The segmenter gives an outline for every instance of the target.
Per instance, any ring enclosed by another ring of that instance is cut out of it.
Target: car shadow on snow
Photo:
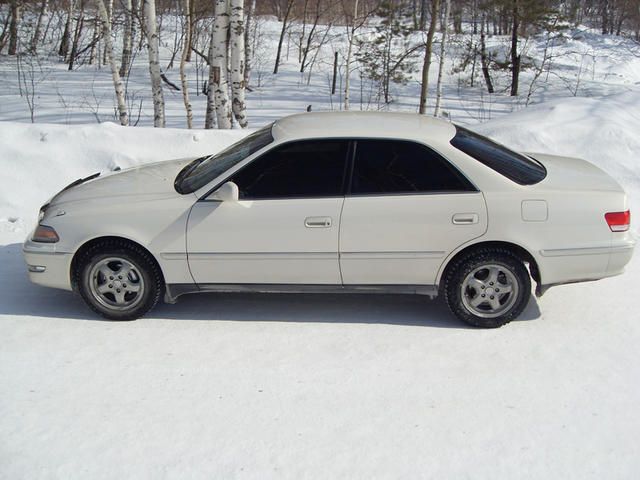
[[[316,323],[364,323],[417,326],[443,328],[469,328],[451,315],[441,298],[433,300],[423,296],[402,295],[346,294],[297,294],[203,293],[182,296],[175,305],[160,303],[148,316],[150,320],[155,318],[182,321],[202,320],[287,322]],[[41,287],[29,282],[21,252],[21,244],[0,245],[0,261],[3,266],[0,275],[0,315],[12,315],[59,318],[94,321],[106,321],[89,310],[79,295],[66,291]],[[540,311],[536,300],[533,296],[518,321],[534,320],[540,317]]]

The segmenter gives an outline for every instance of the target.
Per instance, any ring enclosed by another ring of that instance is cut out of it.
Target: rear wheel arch
[[[514,243],[503,241],[485,241],[466,246],[448,258],[439,272],[438,279],[438,285],[439,293],[443,293],[444,282],[450,270],[456,266],[462,258],[466,257],[473,254],[488,250],[505,251],[514,256],[524,263],[529,265],[529,273],[539,287],[541,284],[541,277],[538,265],[532,254],[524,248]]]

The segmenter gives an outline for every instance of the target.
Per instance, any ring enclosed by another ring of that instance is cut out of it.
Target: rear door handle
[[[305,227],[310,228],[327,228],[331,227],[332,223],[331,217],[307,217],[305,220]]]
[[[459,213],[453,215],[452,219],[452,223],[458,225],[466,225],[477,224],[479,220],[479,215],[475,213]]]

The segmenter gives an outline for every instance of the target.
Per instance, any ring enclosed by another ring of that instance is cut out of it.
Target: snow
[[[111,124],[61,125],[108,120],[113,101],[107,72],[84,68],[70,74],[51,64],[36,119],[57,124],[28,124],[28,113],[10,81],[11,71],[0,61],[6,86],[0,102],[0,204],[0,478],[237,478],[260,479],[348,478],[626,479],[636,477],[640,466],[640,348],[640,317],[634,295],[640,280],[640,260],[636,254],[624,275],[596,282],[555,287],[530,303],[520,319],[498,330],[472,330],[452,318],[441,300],[403,296],[202,294],[182,297],[177,305],[159,305],[146,319],[118,323],[99,320],[75,294],[34,286],[27,279],[19,245],[35,222],[38,207],[65,184],[92,173],[165,159],[216,152],[248,132],[126,128]],[[457,89],[455,75],[449,75],[444,106],[458,120],[516,149],[578,156],[596,163],[624,185],[631,199],[636,236],[640,206],[640,86],[640,65],[635,57],[624,58],[620,41],[587,33],[569,36],[554,48],[563,49],[563,79],[553,76],[536,91],[536,105],[528,107],[501,94],[489,98],[476,89]],[[292,58],[278,78],[265,75],[263,86],[247,97],[253,127],[313,103],[328,107],[326,67],[319,68],[309,87],[299,81]],[[566,97],[577,81],[584,48],[598,53],[578,91],[594,98]],[[416,85],[396,89],[395,110],[414,109]],[[185,124],[178,95],[168,103],[169,125]],[[143,58],[131,82],[137,93],[147,89]],[[102,99],[97,114],[81,101]],[[66,107],[61,106],[57,91],[68,92]],[[76,87],[91,84],[95,97]],[[528,53],[537,59],[538,42]],[[140,124],[149,125],[147,110]]]
[[[155,161],[211,154],[237,141],[248,133],[240,130],[220,131],[166,129],[160,130],[147,127],[126,128],[112,123],[75,126],[2,122],[0,126],[0,167],[2,171],[2,184],[0,188],[0,230],[25,231],[35,222],[39,208],[54,194],[73,181],[99,171],[111,171],[118,167],[122,169]]]

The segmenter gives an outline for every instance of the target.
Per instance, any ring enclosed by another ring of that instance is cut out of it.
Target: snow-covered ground
[[[173,129],[125,128],[111,124],[75,125],[29,124],[23,99],[4,90],[0,102],[0,188],[0,479],[231,478],[267,479],[340,478],[630,479],[640,471],[640,316],[635,299],[640,281],[640,257],[636,254],[625,275],[597,282],[554,287],[540,299],[532,299],[521,319],[499,330],[470,330],[453,318],[441,301],[418,297],[337,295],[198,295],[183,297],[177,305],[159,305],[146,319],[121,323],[98,320],[75,294],[32,286],[27,279],[19,245],[32,227],[39,206],[56,191],[80,176],[161,159],[215,152],[247,133]],[[566,79],[574,72],[591,98],[573,97],[565,81],[554,76],[537,91],[536,105],[528,107],[499,94],[490,102],[476,90],[457,90],[455,76],[448,77],[446,104],[454,119],[469,124],[492,117],[492,121],[472,127],[520,150],[582,156],[606,170],[627,188],[634,211],[634,233],[639,234],[640,186],[640,69],[634,56],[624,60],[623,49],[610,47],[614,39],[586,36],[565,41],[566,49],[610,49],[593,63],[594,73],[581,78],[575,71],[586,57],[564,55]],[[296,85],[295,65],[289,64],[278,79],[265,77],[265,87],[249,95],[249,113],[255,125],[320,102],[319,87],[326,88],[326,71],[309,85]],[[36,120],[60,123],[95,123],[95,117],[71,102],[68,110],[61,109],[53,88],[46,88]],[[70,74],[101,77],[104,121],[113,102],[107,73],[84,70],[69,73],[56,69],[55,84],[73,93]],[[395,109],[413,109],[415,84],[398,90]],[[169,108],[171,126],[184,125],[178,97]],[[142,73],[135,78],[147,88]]]

